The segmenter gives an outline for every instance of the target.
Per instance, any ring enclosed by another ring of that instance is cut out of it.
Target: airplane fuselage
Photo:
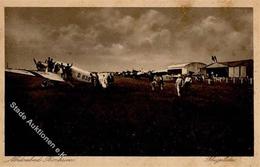
[[[48,66],[46,63],[38,62],[38,64],[35,59],[35,63],[38,70],[39,71],[45,72],[47,73],[56,74],[57,77],[60,77],[60,79],[64,79],[66,81],[76,81],[82,83],[86,83],[94,85],[92,86],[97,86],[99,83],[103,88],[107,88],[109,84],[108,81],[109,73],[100,73],[90,72],[79,68],[73,65],[70,68],[71,73],[69,77],[61,68],[57,71],[54,70],[56,69],[51,69],[51,71],[48,71]],[[63,64],[65,66],[62,68],[65,68],[67,64],[65,63],[59,62],[55,62],[54,66]],[[38,66],[40,66],[41,68],[39,68]],[[44,68],[43,69],[42,67],[46,67]]]

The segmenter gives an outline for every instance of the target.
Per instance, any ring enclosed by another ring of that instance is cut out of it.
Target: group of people
[[[160,75],[155,75],[153,78],[151,83],[152,91],[155,91],[156,86],[158,86],[160,90],[163,90],[164,84],[163,77]]]
[[[67,63],[67,65],[63,65],[63,63],[58,63],[54,62],[52,58],[48,57],[48,59],[44,62],[47,63],[47,71],[50,72],[59,73],[57,72],[61,71],[61,77],[65,79],[66,80],[70,80],[72,77],[72,70],[71,68],[73,64],[71,64]]]
[[[182,94],[190,92],[192,81],[191,75],[189,74],[185,75],[187,76],[183,76],[180,74],[179,73],[175,83],[177,94],[180,97]],[[154,92],[157,86],[158,86],[160,90],[163,90],[164,88],[164,84],[163,77],[160,75],[155,75],[151,81],[152,92],[153,90]]]
[[[103,88],[110,87],[113,85],[114,81],[114,77],[112,73],[92,73],[90,74],[91,78],[91,82],[93,86],[93,87],[97,87],[102,86]]]

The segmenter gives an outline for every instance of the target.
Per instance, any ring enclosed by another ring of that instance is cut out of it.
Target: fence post
[[[254,84],[253,83],[253,78],[250,78],[250,85]]]
[[[243,78],[240,78],[240,83],[243,84]]]
[[[228,78],[225,79],[226,81],[227,84],[229,79]]]

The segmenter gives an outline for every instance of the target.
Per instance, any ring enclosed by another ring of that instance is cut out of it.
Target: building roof
[[[233,61],[227,62],[223,62],[223,64],[225,64],[229,66],[230,67],[240,66],[245,65],[245,66],[252,65],[253,65],[253,60],[252,59],[248,59],[248,60]]]
[[[206,66],[207,65],[201,62],[189,62],[187,63],[175,64],[168,66],[168,70],[182,69],[183,68],[187,66],[188,65],[196,63],[198,64],[202,64]]]
[[[212,63],[204,67],[207,68],[223,68],[228,67],[243,66],[252,66],[253,64],[253,60],[251,59],[246,60],[233,61],[227,62],[220,62]]]
[[[222,63],[214,63],[210,64],[204,68],[224,68],[228,67],[228,66]]]
[[[168,69],[179,69],[183,68],[190,63],[184,63],[182,64],[175,64],[168,66]]]
[[[169,71],[166,69],[161,69],[157,70],[155,70],[151,73],[167,73]]]

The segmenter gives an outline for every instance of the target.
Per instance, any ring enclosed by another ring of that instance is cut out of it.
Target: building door
[[[240,66],[240,77],[246,77],[246,66]]]

